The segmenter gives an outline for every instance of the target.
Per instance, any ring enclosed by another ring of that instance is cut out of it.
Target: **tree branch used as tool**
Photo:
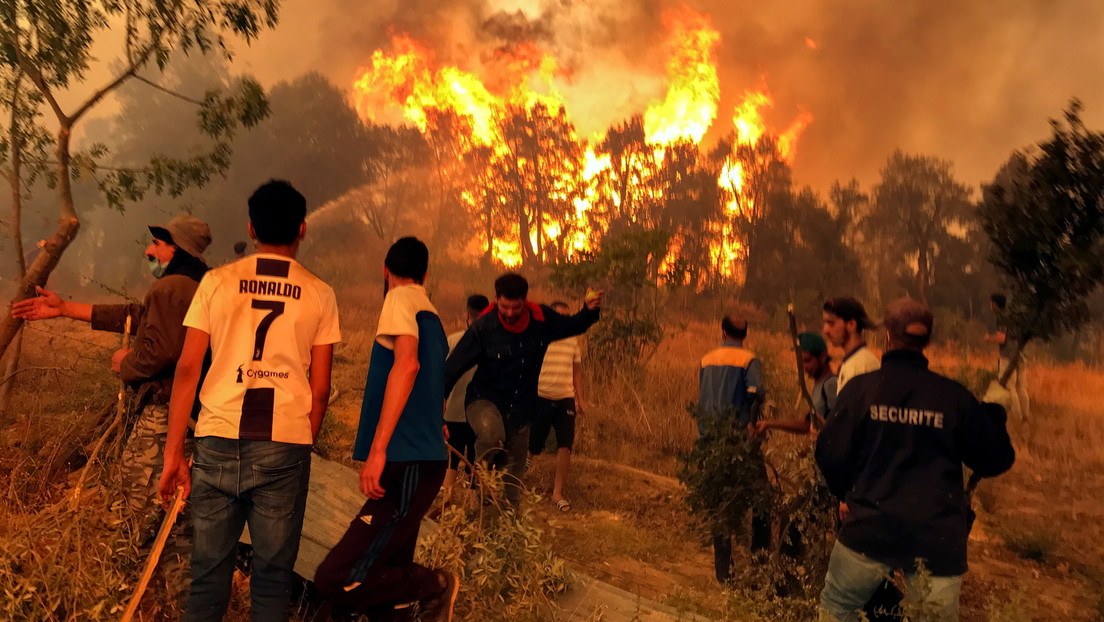
[[[795,357],[798,388],[803,399],[808,405],[814,421],[816,428],[822,428],[825,422],[822,416],[816,410],[810,393],[805,381],[804,371],[802,361],[800,343],[793,303],[787,304],[787,312],[791,339]]]
[[[90,454],[87,463],[81,473],[70,500],[70,510],[75,510],[79,504],[85,482],[93,464],[99,455],[107,439],[121,426],[126,414],[126,394],[127,386],[125,382],[120,379],[116,415],[114,419],[98,440]],[[128,314],[126,318],[124,330],[122,337],[122,349],[129,349],[132,324],[132,317]]]
[[[134,593],[122,617],[120,622],[130,622],[134,615],[140,603],[146,589],[158,564],[162,553],[173,526],[184,506],[183,487],[177,487],[171,506],[163,520]]]

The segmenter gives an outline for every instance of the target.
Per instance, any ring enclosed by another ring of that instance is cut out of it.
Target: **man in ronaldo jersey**
[[[369,365],[358,432],[353,457],[365,461],[360,478],[360,489],[368,498],[342,538],[316,570],[315,586],[335,605],[379,620],[451,621],[458,584],[454,576],[442,570],[427,568],[413,561],[422,518],[432,504],[442,484],[448,464],[443,426],[445,360],[449,349],[441,321],[423,286],[428,264],[428,249],[418,238],[407,237],[394,242],[384,261],[385,295]]]
[[[333,344],[340,341],[337,306],[333,290],[294,260],[305,231],[306,199],[285,181],[271,181],[258,188],[249,200],[249,233],[257,242],[257,253],[206,273],[184,320],[187,331],[169,405],[169,428],[159,492],[167,505],[178,487],[192,497],[194,532],[190,593],[183,620],[191,621],[221,620],[229,602],[234,564],[234,546],[248,523],[254,551],[251,590],[253,620],[288,620],[289,600],[305,508],[311,451],[328,404]],[[190,472],[184,455],[184,437],[205,353],[210,346],[212,363],[199,394],[201,406],[196,425],[194,465]]]

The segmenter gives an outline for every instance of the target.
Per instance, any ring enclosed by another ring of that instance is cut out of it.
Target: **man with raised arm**
[[[151,545],[161,519],[162,510],[158,501],[157,487],[168,429],[169,397],[172,390],[174,372],[184,344],[186,330],[182,323],[201,279],[208,270],[203,254],[213,239],[207,223],[188,214],[179,214],[164,224],[147,226],[153,240],[144,252],[145,263],[154,279],[141,304],[89,304],[64,300],[52,291],[37,287],[38,297],[15,303],[12,308],[12,316],[32,321],[60,317],[89,322],[93,330],[124,332],[129,316],[133,335],[132,348],[115,351],[110,367],[134,390],[132,430],[126,439],[120,462],[124,496],[133,519],[136,544],[144,551]],[[189,514],[178,519],[159,566],[171,592],[186,592],[190,531]]]
[[[472,324],[448,357],[446,368],[446,389],[450,391],[468,369],[479,366],[468,387],[466,399],[467,418],[476,434],[476,455],[506,469],[506,497],[515,507],[519,501],[529,443],[530,424],[538,406],[538,384],[542,363],[550,343],[586,332],[600,317],[602,293],[588,290],[584,305],[575,315],[565,316],[546,306],[527,301],[529,285],[525,278],[515,273],[506,273],[495,280],[495,305]]]

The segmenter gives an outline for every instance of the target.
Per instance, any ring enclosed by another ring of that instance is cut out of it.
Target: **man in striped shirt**
[[[561,512],[569,512],[572,504],[562,495],[569,468],[575,434],[576,413],[583,411],[581,355],[577,337],[570,337],[549,344],[542,366],[538,383],[539,400],[531,429],[529,454],[536,456],[542,452],[551,428],[555,430],[557,446],[555,479],[551,500]],[[551,307],[557,312],[566,316],[569,312],[569,306],[563,302],[555,302]]]

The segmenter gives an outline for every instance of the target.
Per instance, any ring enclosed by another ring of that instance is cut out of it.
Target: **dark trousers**
[[[732,537],[725,535],[718,535],[713,537],[714,558],[716,578],[719,582],[723,583],[729,580],[731,576],[732,556]],[[752,514],[752,528],[751,551],[755,552],[769,549],[771,541],[771,517],[769,511]]]
[[[386,490],[382,499],[368,499],[340,541],[327,556],[316,571],[315,585],[323,595],[335,603],[351,606],[355,610],[363,612],[392,605],[410,603],[432,596],[441,590],[438,576],[430,569],[415,563],[413,559],[422,518],[433,502],[441,486],[448,464],[447,460],[420,462],[387,462],[379,484]]]

